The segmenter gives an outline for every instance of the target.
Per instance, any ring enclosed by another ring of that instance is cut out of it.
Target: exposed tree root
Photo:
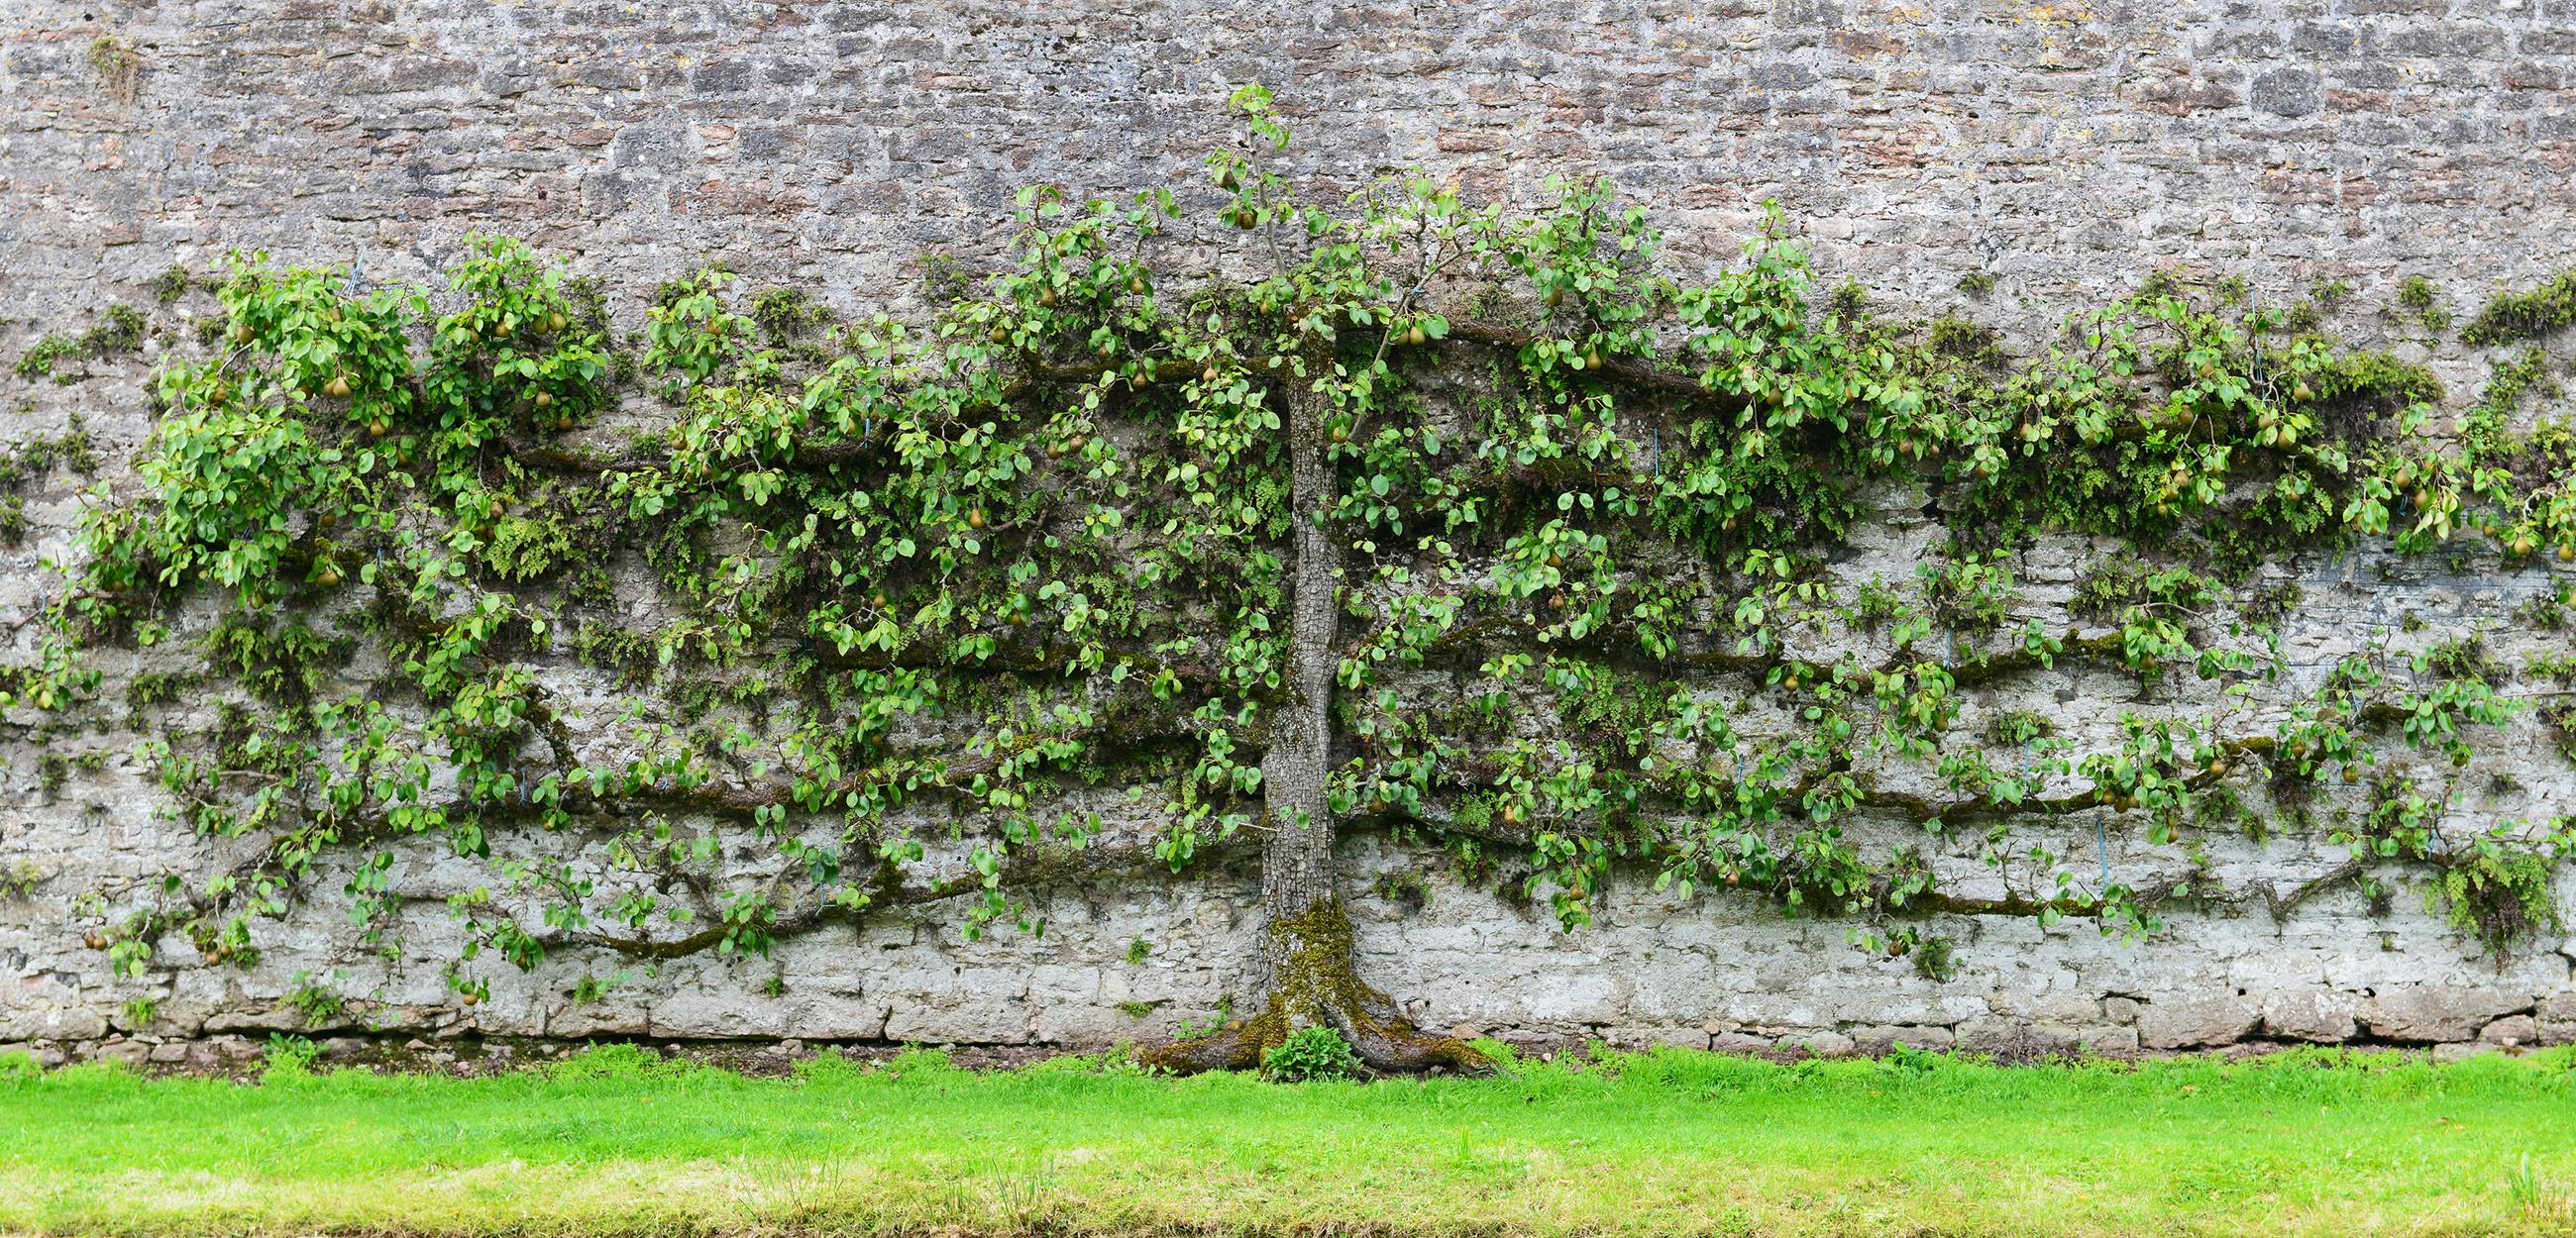
[[[1494,1064],[1470,1044],[1457,1038],[1421,1031],[1394,1011],[1392,1000],[1371,989],[1372,1009],[1336,1013],[1326,1020],[1352,1042],[1354,1053],[1371,1073],[1389,1075],[1410,1075],[1440,1072],[1475,1074],[1490,1072]],[[1262,1018],[1240,1022],[1207,1038],[1175,1042],[1146,1052],[1143,1060],[1150,1065],[1184,1075],[1213,1070],[1252,1070],[1261,1067],[1263,1056],[1283,1038],[1285,1024],[1266,1014]]]
[[[1340,1032],[1369,1071],[1382,1074],[1417,1074],[1440,1070],[1466,1074],[1491,1070],[1492,1062],[1463,1039],[1422,1031],[1403,1015],[1392,999],[1358,978],[1352,952],[1350,922],[1339,900],[1325,900],[1292,918],[1273,921],[1268,931],[1269,988],[1260,1013],[1202,1039],[1176,1042],[1147,1052],[1146,1063],[1180,1073],[1260,1068],[1265,1055],[1300,1028],[1322,1024]]]

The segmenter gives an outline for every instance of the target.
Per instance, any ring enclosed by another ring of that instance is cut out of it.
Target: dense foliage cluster
[[[1336,558],[1331,810],[1441,839],[1464,871],[1546,901],[1573,928],[1623,863],[1683,892],[1726,887],[1853,923],[1858,940],[1946,968],[1926,912],[2082,915],[2137,931],[2189,888],[2128,889],[2015,835],[2015,824],[2091,813],[2164,842],[2222,829],[2331,831],[2356,857],[2321,883],[2425,864],[2462,925],[2500,949],[2556,918],[2549,876],[2572,839],[2568,821],[2442,829],[2442,783],[2519,704],[2469,646],[2432,661],[2357,654],[2274,728],[2248,730],[2240,692],[2210,718],[2129,716],[2122,743],[2083,750],[2032,714],[1959,727],[1969,688],[2084,659],[2159,683],[2276,681],[2284,667],[2269,626],[2295,599],[2253,589],[2254,567],[2302,551],[2385,543],[2402,552],[2495,553],[2509,571],[2576,559],[2576,432],[2510,429],[2552,381],[2538,349],[2511,359],[2451,434],[2424,369],[2325,335],[2315,315],[2161,277],[2016,358],[1973,323],[1881,318],[1857,290],[1822,291],[1776,215],[1738,266],[1691,285],[1665,272],[1648,218],[1600,183],[1562,182],[1534,214],[1474,205],[1422,175],[1374,182],[1335,208],[1296,197],[1276,166],[1288,137],[1249,90],[1247,140],[1208,159],[1210,210],[1157,190],[1120,206],[1023,191],[1014,263],[925,322],[841,319],[785,289],[751,295],[720,269],[669,284],[622,337],[597,291],[508,239],[477,237],[444,291],[357,287],[343,270],[236,263],[205,351],[160,371],[154,436],[131,484],[99,488],[38,658],[0,677],[0,706],[74,710],[96,694],[95,647],[166,641],[181,607],[214,607],[203,675],[212,729],[152,740],[164,789],[199,830],[256,844],[211,884],[101,892],[91,942],[134,970],[172,932],[221,962],[252,956],[261,919],[334,892],[373,934],[406,898],[396,847],[423,838],[489,865],[493,884],[450,899],[472,942],[448,967],[463,1001],[488,992],[487,953],[523,969],[569,943],[649,956],[767,949],[775,937],[895,901],[966,897],[968,929],[1034,918],[1028,884],[1088,863],[1187,865],[1265,824],[1263,755],[1293,652],[1285,624],[1298,522],[1322,521]],[[1948,541],[1916,578],[1837,588],[1827,560],[1874,504],[1905,491],[1933,501]],[[1915,850],[1865,855],[1843,824],[1869,811],[1977,835],[2016,893],[1999,900],[1949,896]],[[2024,615],[2010,563],[2037,536],[2071,530],[2130,546],[2085,578],[2077,602],[2095,637]],[[1292,503],[1292,400],[1320,409],[1327,510]],[[2331,777],[2372,784],[2366,813],[2309,817],[2301,787]],[[610,675],[620,694],[613,726],[565,694],[572,665]],[[137,720],[183,685],[135,682]],[[1174,273],[1215,246],[1231,253],[1213,276]],[[725,876],[749,847],[770,875]]]

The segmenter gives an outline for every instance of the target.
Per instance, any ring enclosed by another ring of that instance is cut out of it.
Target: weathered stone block
[[[2363,1002],[2359,1018],[2372,1035],[2386,1039],[2416,1042],[2466,1041],[2474,1037],[2494,1017],[2532,1005],[2531,996],[2486,988],[2457,985],[2427,984],[2378,993]]]
[[[2542,1000],[2536,1011],[2536,1028],[2538,1043],[2552,1046],[2576,1043],[2576,990],[2558,992]]]
[[[2263,1034],[2276,1038],[2333,1043],[2348,1039],[2355,1033],[2361,1000],[2357,995],[2341,991],[2314,989],[2265,994],[2260,1004]]]
[[[2247,999],[2231,996],[2192,996],[2149,1003],[2138,1011],[2133,1030],[2137,1044],[2150,1049],[2203,1048],[2233,1044],[2252,1033],[2262,1019],[2262,1013]]]
[[[1871,1056],[1883,1056],[1900,1046],[1917,1051],[1937,1052],[1951,1048],[1957,1038],[1948,1027],[1915,1025],[1888,1025],[1851,1028],[1849,1032],[1858,1052]]]

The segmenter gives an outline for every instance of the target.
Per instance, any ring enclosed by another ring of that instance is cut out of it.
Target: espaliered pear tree
[[[1618,862],[1686,894],[1709,888],[1850,921],[1856,942],[1942,968],[1926,912],[2097,918],[2106,931],[2150,931],[2175,888],[2133,889],[2013,841],[2015,825],[2093,815],[2164,841],[2257,818],[2293,787],[2338,771],[2367,803],[2316,888],[2414,865],[2461,925],[2500,950],[2547,926],[2569,823],[2447,823],[2440,807],[2485,735],[2516,713],[2467,660],[2435,666],[2360,654],[2266,725],[2233,693],[2209,716],[2127,717],[2118,743],[2081,751],[2030,716],[1959,728],[1963,689],[2089,658],[2138,676],[2271,684],[2282,667],[2258,630],[2200,623],[2266,557],[2383,538],[2408,551],[2478,537],[2517,572],[2576,555],[2570,436],[2512,433],[2535,360],[2510,361],[2451,441],[2421,433],[2439,391],[2426,373],[2273,310],[2206,301],[2169,281],[2078,316],[2036,356],[2015,361],[1969,324],[1880,322],[1854,294],[1819,299],[1775,219],[1739,267],[1697,286],[1658,273],[1655,232],[1600,184],[1561,184],[1537,213],[1474,208],[1420,175],[1371,183],[1335,210],[1301,200],[1275,166],[1289,139],[1257,86],[1235,96],[1246,139],[1212,155],[1197,224],[1168,190],[1116,207],[1024,192],[1014,264],[978,291],[947,285],[926,330],[888,318],[846,323],[783,289],[744,299],[720,270],[668,284],[624,339],[593,292],[509,241],[478,237],[445,292],[353,289],[342,272],[237,263],[202,353],[165,366],[138,475],[96,488],[79,555],[29,660],[0,677],[0,707],[81,711],[103,696],[97,648],[161,643],[192,592],[220,612],[201,632],[212,732],[164,727],[152,750],[174,810],[238,858],[224,873],[93,891],[84,933],[131,976],[181,942],[220,966],[255,961],[268,923],[310,900],[345,900],[357,933],[398,952],[406,902],[443,900],[462,933],[446,972],[461,1003],[486,1001],[495,966],[533,968],[553,954],[766,954],[778,940],[902,904],[959,902],[970,935],[1004,919],[1040,929],[1028,889],[1097,874],[1179,874],[1206,851],[1260,844],[1265,946],[1228,1024],[1150,1055],[1171,1068],[1249,1067],[1300,1026],[1333,1026],[1377,1069],[1474,1068],[1469,1046],[1419,1029],[1357,969],[1335,861],[1336,826],[1360,821],[1435,838],[1470,875],[1515,863],[1518,889],[1575,929]],[[1932,491],[1951,537],[1920,580],[1839,595],[1824,560],[1875,489]],[[2135,548],[2085,589],[2107,639],[2015,612],[2010,552],[2047,529],[2082,530]],[[1912,849],[1867,855],[1841,824],[1863,811],[1941,831],[1973,821],[2009,894],[1952,895]],[[481,866],[487,882],[425,889],[406,858],[434,845]],[[163,714],[178,688],[136,679],[119,696],[137,726]]]

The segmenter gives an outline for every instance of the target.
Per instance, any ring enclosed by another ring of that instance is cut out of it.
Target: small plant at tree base
[[[1282,1042],[1262,1055],[1263,1072],[1272,1080],[1290,1083],[1349,1078],[1358,1074],[1363,1066],[1349,1042],[1337,1029],[1322,1025],[1312,1025],[1290,1032]]]
[[[1175,1029],[1175,1040],[1178,1044],[1206,1040],[1215,1036],[1233,1022],[1233,995],[1220,995],[1216,1010],[1204,1019],[1182,1018]]]

